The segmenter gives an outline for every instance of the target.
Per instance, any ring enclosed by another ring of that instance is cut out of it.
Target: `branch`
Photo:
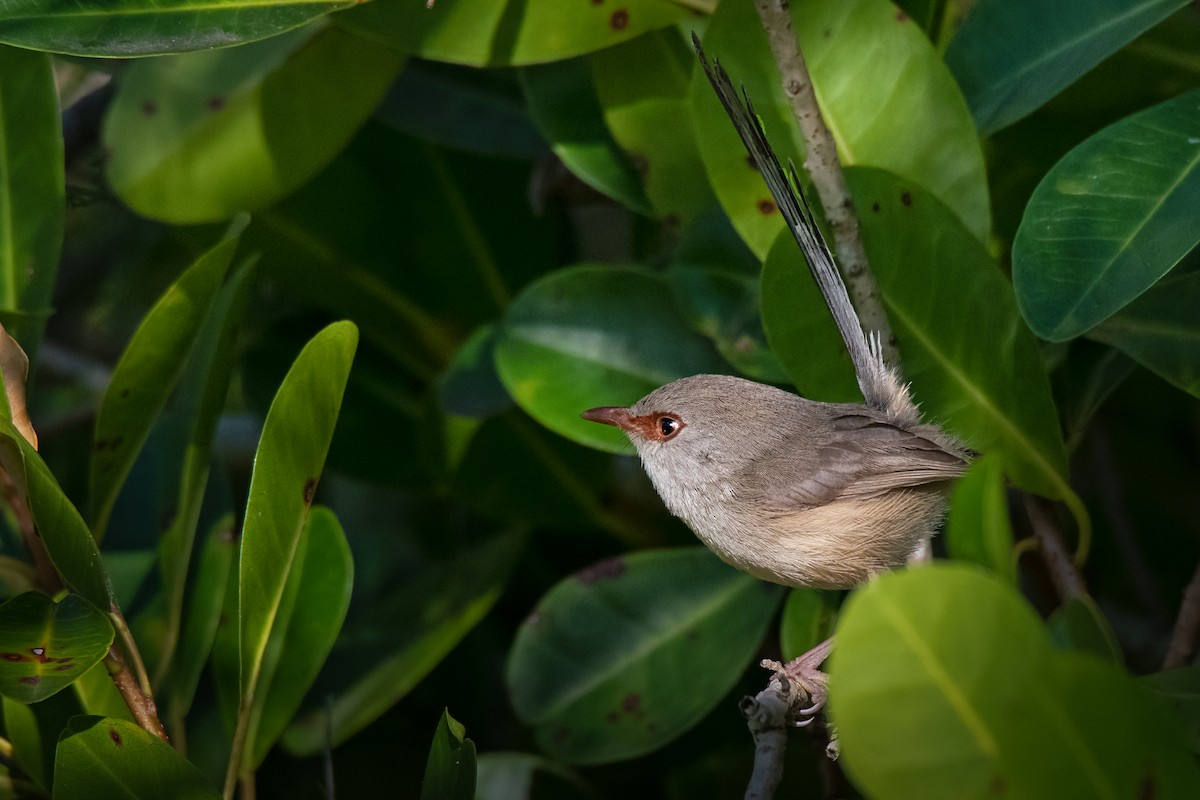
[[[1167,653],[1163,663],[1163,669],[1170,669],[1189,665],[1195,660],[1198,634],[1200,634],[1200,563],[1185,589]]]
[[[808,69],[792,26],[787,0],[753,0],[760,18],[781,76],[782,83],[806,145],[805,167],[813,181],[832,230],[838,266],[849,289],[863,327],[869,331],[877,331],[883,343],[885,361],[897,369],[900,363],[895,341],[859,232],[859,222],[844,176],[833,137],[822,116]]]
[[[157,715],[157,710],[153,698],[141,690],[133,674],[127,667],[118,647],[114,643],[104,660],[105,666],[133,715],[136,722],[144,729],[169,743],[169,739]]]
[[[756,744],[753,770],[745,795],[746,800],[768,800],[773,797],[782,778],[787,741],[787,730],[792,704],[790,688],[781,674],[776,673],[770,680],[766,688],[753,697],[745,696],[739,706]]]
[[[1065,600],[1086,594],[1086,587],[1074,561],[1063,543],[1057,526],[1050,512],[1048,501],[1025,493],[1024,504],[1034,534],[1053,583],[1060,597]]]

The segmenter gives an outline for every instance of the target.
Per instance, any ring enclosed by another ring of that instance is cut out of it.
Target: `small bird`
[[[773,152],[747,97],[739,98],[720,63],[710,65],[697,38],[693,39],[701,64],[782,213],[824,297],[850,355],[865,404],[837,404],[812,401],[774,387],[726,375],[696,375],[661,386],[629,407],[599,407],[583,412],[582,418],[622,428],[633,443],[653,484],[669,510],[684,521],[718,557],[755,577],[793,587],[850,588],[881,572],[901,566],[923,549],[944,518],[950,485],[967,470],[975,453],[936,425],[924,423],[907,387],[884,359],[878,334],[865,334],[794,171],[786,174]],[[825,676],[818,668],[832,648],[832,638],[779,669],[806,691],[812,704],[798,713],[810,719],[825,703]]]

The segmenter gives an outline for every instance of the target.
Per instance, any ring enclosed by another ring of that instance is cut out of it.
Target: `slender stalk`
[[[169,743],[169,739],[163,726],[157,715],[157,710],[152,696],[142,691],[132,672],[128,669],[119,648],[114,643],[103,662],[113,681],[132,713],[137,724],[154,735]]]
[[[1035,537],[1051,578],[1060,597],[1065,600],[1086,594],[1086,588],[1082,577],[1061,538],[1059,529],[1051,513],[1049,501],[1026,494],[1024,498],[1025,508]]]

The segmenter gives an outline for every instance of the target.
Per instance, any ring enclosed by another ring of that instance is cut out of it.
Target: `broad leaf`
[[[1093,0],[1085,4],[1058,3],[1035,0],[981,0],[971,6],[968,15],[946,49],[946,63],[961,86],[981,134],[990,134],[1028,115],[1104,59],[1185,4],[1187,0]]]
[[[885,0],[817,0],[791,4],[792,20],[806,58],[823,115],[835,139],[843,164],[882,167],[929,189],[960,218],[977,238],[985,239],[990,227],[988,191],[981,148],[969,112],[952,77],[920,29]],[[696,70],[692,80],[692,108],[697,138],[710,181],[724,209],[752,250],[762,259],[784,224],[759,174],[749,164],[742,145],[702,71]],[[727,69],[735,85],[745,87],[780,158],[802,163],[803,144],[760,21],[749,2],[723,2],[712,19],[704,35],[704,49]]]
[[[539,745],[552,756],[575,763],[601,763],[630,758],[658,749],[693,726],[721,700],[749,665],[780,598],[782,589],[755,580],[724,564],[702,547],[643,552],[602,561],[558,583],[541,601],[519,631],[508,660],[507,677],[513,705],[520,719],[532,726]],[[687,664],[687,680],[679,680],[679,664]]]
[[[338,415],[358,338],[354,324],[342,321],[326,327],[307,343],[282,383],[264,423],[252,475],[242,536],[239,569],[239,594],[240,688],[239,728],[249,723],[268,645],[278,619],[289,576],[302,543],[301,538]]]
[[[0,693],[24,703],[35,703],[65,688],[104,657],[114,638],[114,631],[104,613],[78,595],[69,595],[57,603],[40,593],[30,592],[15,597],[0,605]]]
[[[124,75],[105,121],[104,140],[109,151],[108,178],[114,190],[135,212],[174,224],[223,220],[241,211],[257,211],[277,201],[307,181],[339,153],[377,105],[403,61],[394,51],[330,26],[317,32],[311,27],[245,47],[136,62]]]
[[[0,231],[0,317],[10,334],[22,342],[27,352],[34,356],[50,308],[64,226],[64,156],[59,104],[50,57],[0,45]]]
[[[55,0],[11,0],[0,6],[0,41],[34,49],[87,56],[124,57],[211,49],[266,38],[296,27],[332,11],[353,5],[352,0],[227,0],[215,3],[210,0],[81,0],[66,3]]]
[[[243,220],[231,228],[228,236],[203,255],[169,288],[145,317],[119,360],[97,412],[89,487],[91,528],[98,541],[103,538],[108,519],[121,488],[159,415],[178,380],[221,286],[245,225]]]
[[[476,776],[476,749],[473,741],[465,737],[465,727],[452,717],[447,709],[443,712],[432,741],[422,784],[421,800],[475,800]]]
[[[1030,199],[1013,244],[1013,278],[1022,312],[1037,335],[1053,341],[1065,341],[1088,331],[1148,289],[1200,241],[1200,230],[1192,223],[1200,213],[1200,141],[1195,134],[1200,125],[1200,89],[1120,120],[1073,149],[1046,175]]]
[[[621,431],[579,419],[579,413],[596,406],[631,404],[653,389],[672,380],[694,374],[726,371],[723,363],[704,339],[692,333],[670,303],[670,287],[663,279],[639,269],[598,266],[579,266],[558,271],[529,286],[508,308],[496,348],[497,369],[508,392],[521,408],[547,427],[578,442],[613,452],[628,452],[628,443]]]
[[[611,46],[654,29],[670,26],[685,19],[689,12],[682,5],[666,0],[624,0],[620,3],[565,3],[560,0],[457,0],[428,7],[422,2],[371,2],[338,17],[338,23],[365,37],[372,37],[402,52],[428,59],[480,66],[517,65],[556,61]]]
[[[971,566],[937,565],[885,575],[857,590],[844,609],[830,666],[831,720],[838,730],[843,765],[863,792],[877,798],[982,798],[1002,795],[1021,798],[1134,797],[1149,791],[1157,798],[1188,798],[1200,791],[1200,774],[1186,749],[1183,735],[1149,693],[1121,669],[1092,656],[1054,650],[1036,614],[1010,585]],[[1122,724],[1109,724],[1114,697],[1124,698]]]
[[[128,800],[217,800],[221,795],[213,789],[199,769],[183,758],[167,743],[127,721],[82,715],[73,719],[59,741],[55,766],[54,793],[55,800],[94,800],[101,797]]]
[[[13,759],[23,773],[28,776],[40,787],[49,792],[52,786],[55,753],[60,733],[67,726],[69,719],[82,713],[79,700],[73,692],[61,692],[33,704],[27,704],[5,697],[0,698],[2,705],[5,737],[11,742]],[[111,683],[104,668],[100,667],[106,678]]]
[[[1002,462],[995,457],[984,455],[975,462],[964,476],[956,482],[947,518],[944,539],[948,553],[955,560],[971,562],[985,566],[1015,583],[1016,577],[1016,561],[1013,549],[1014,537],[1008,510],[1008,501]]]

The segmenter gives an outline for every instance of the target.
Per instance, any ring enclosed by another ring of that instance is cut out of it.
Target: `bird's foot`
[[[825,706],[827,695],[827,674],[818,669],[831,652],[833,641],[831,637],[797,658],[786,664],[770,660],[763,660],[762,666],[772,671],[794,689],[792,708],[793,726],[804,727],[810,724]]]

